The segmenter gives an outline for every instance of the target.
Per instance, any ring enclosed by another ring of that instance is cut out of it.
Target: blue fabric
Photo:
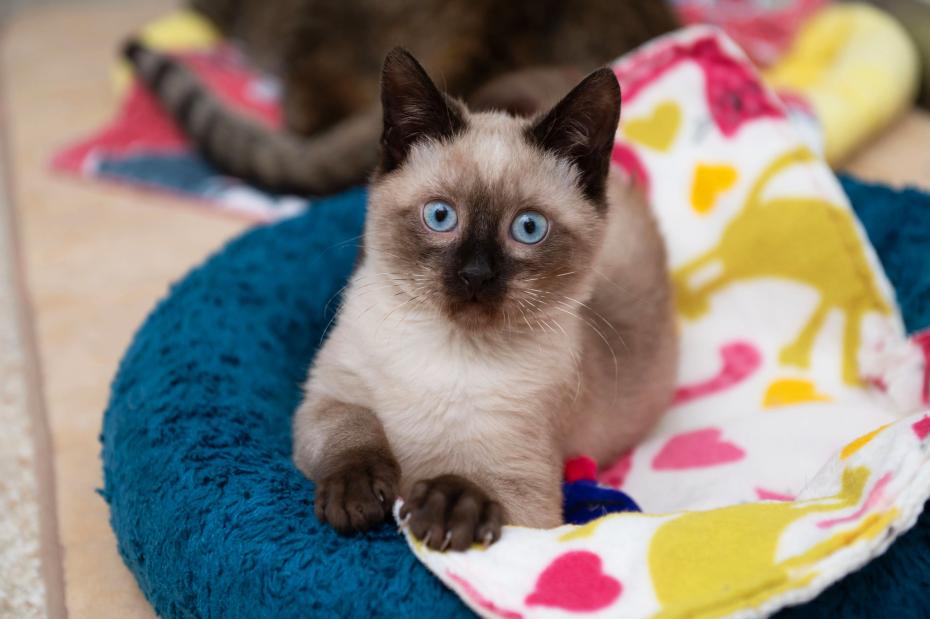
[[[313,513],[313,487],[290,462],[290,419],[300,397],[300,383],[338,303],[332,302],[351,270],[364,215],[364,191],[355,190],[315,204],[305,216],[246,233],[177,284],[147,319],[127,351],[116,376],[102,431],[105,490],[121,555],[158,613],[165,617],[467,617],[470,611],[417,561],[392,526],[361,536],[342,538],[317,522]],[[930,521],[925,514],[917,527],[860,572],[834,586],[818,600],[789,613],[800,616],[917,616],[930,582]],[[916,219],[912,209],[930,210],[930,197],[920,194],[898,194],[848,181],[844,184],[853,197],[896,284],[916,287],[901,296],[908,324],[927,324],[929,282],[908,271],[907,265],[928,264],[927,237],[896,232],[889,212]],[[898,208],[904,198],[911,206]]]
[[[641,512],[642,510],[632,498],[624,492],[613,488],[602,486],[591,480],[580,480],[572,482],[563,482],[563,517],[565,522],[578,525],[586,523],[611,513],[628,512]]]
[[[97,164],[97,172],[104,177],[122,181],[136,181],[164,189],[192,194],[200,198],[211,194],[210,190],[221,177],[213,168],[202,159],[187,153],[178,154],[152,153],[143,152],[115,157],[103,156]]]
[[[218,201],[221,205],[229,201],[227,194],[234,192],[246,192],[252,199],[258,212],[271,216],[279,212],[286,199],[289,203],[295,198],[270,193],[219,173],[208,163],[200,157],[190,153],[171,153],[136,151],[132,153],[109,154],[105,152],[96,159],[94,173],[101,177],[116,181],[142,185],[161,190],[187,194],[191,197]],[[309,206],[309,201],[303,203]]]
[[[857,215],[864,225],[870,240],[880,257],[883,266],[894,288],[909,333],[915,333],[930,327],[930,196],[916,189],[895,190],[885,186],[860,182],[849,176],[843,176],[841,181],[852,202]]]

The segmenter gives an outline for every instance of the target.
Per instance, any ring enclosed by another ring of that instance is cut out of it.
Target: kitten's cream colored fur
[[[294,425],[295,462],[307,476],[319,482],[342,470],[348,453],[391,454],[399,467],[398,493],[407,498],[416,482],[452,474],[468,480],[502,506],[504,523],[547,528],[561,524],[561,471],[564,457],[585,453],[606,464],[627,450],[653,425],[669,401],[675,375],[677,347],[663,245],[647,204],[613,171],[608,179],[604,212],[598,212],[578,188],[578,173],[571,163],[528,142],[525,133],[531,121],[497,113],[467,114],[467,129],[452,140],[427,140],[412,145],[404,165],[372,182],[364,241],[365,256],[344,292],[344,304],[312,368]],[[397,225],[438,195],[456,203],[463,232],[478,215],[467,202],[483,192],[500,199],[500,241],[509,255],[528,264],[545,258],[555,265],[545,272],[515,273],[498,313],[451,312],[433,265],[412,259],[410,246],[419,243],[436,252],[457,241],[455,235],[404,236]],[[526,203],[546,214],[554,228],[540,245],[522,245],[506,235],[510,220]],[[365,528],[367,507],[344,507],[352,528]],[[377,493],[391,492],[391,475],[373,472],[368,479]],[[353,481],[346,481],[340,495],[351,493]]]

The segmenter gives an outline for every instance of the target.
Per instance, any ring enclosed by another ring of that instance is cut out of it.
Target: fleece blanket
[[[509,527],[498,544],[461,553],[436,553],[407,536],[414,554],[478,613],[490,617],[678,617],[762,616],[807,599],[877,555],[914,523],[930,493],[930,417],[926,410],[926,362],[920,339],[907,341],[892,290],[842,190],[826,164],[803,143],[786,118],[783,105],[762,83],[738,48],[715,30],[695,27],[656,41],[613,65],[623,87],[623,112],[613,159],[647,188],[667,244],[679,311],[683,354],[674,406],[650,436],[600,475],[601,483],[622,489],[644,509],[547,531]]]

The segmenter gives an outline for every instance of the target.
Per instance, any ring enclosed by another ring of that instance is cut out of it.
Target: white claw
[[[443,543],[440,550],[443,552],[447,550],[451,542],[452,532],[448,531],[445,535]]]
[[[482,540],[483,545],[486,549],[492,544],[493,540],[493,532],[489,531],[484,534]]]
[[[428,546],[431,535],[432,530],[430,529],[422,540],[421,540],[423,545],[427,545]]]

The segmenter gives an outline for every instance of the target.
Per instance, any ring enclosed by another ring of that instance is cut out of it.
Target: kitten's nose
[[[486,260],[472,260],[458,271],[458,276],[467,287],[471,294],[475,294],[480,291],[487,282],[493,278],[494,273],[490,266]]]

